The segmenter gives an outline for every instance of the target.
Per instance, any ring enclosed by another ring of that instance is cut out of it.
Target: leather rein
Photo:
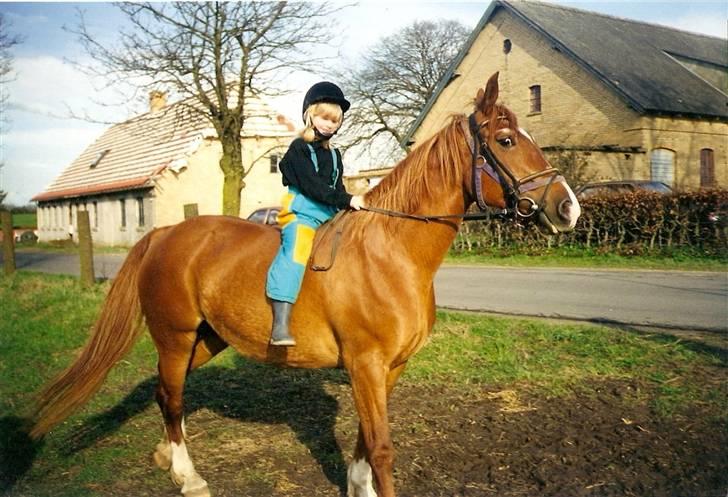
[[[554,182],[566,182],[557,169],[551,167],[528,175],[518,179],[509,168],[498,159],[480,135],[482,128],[490,122],[476,123],[475,114],[470,114],[467,126],[464,119],[460,122],[471,152],[473,188],[476,197],[475,201],[480,211],[476,213],[430,215],[420,215],[373,207],[362,207],[362,210],[394,217],[410,219],[425,222],[444,222],[450,224],[450,219],[481,220],[497,217],[518,221],[529,218],[543,210],[541,205]],[[310,268],[314,271],[327,271],[332,267],[338,250],[339,241],[344,228],[342,219],[350,210],[341,210],[333,219],[321,228],[322,232],[314,244],[310,260]],[[482,174],[487,174],[501,185],[507,204],[505,209],[493,210],[486,204],[482,189]],[[315,258],[326,232],[336,226],[328,262],[324,264],[316,264]],[[546,186],[538,203],[522,194]]]
[[[475,202],[480,211],[476,213],[424,215],[413,214],[374,207],[363,207],[362,210],[395,217],[411,219],[425,222],[436,221],[445,221],[449,219],[461,219],[465,221],[490,219],[494,217],[519,221],[528,218],[544,210],[541,206],[552,185],[557,182],[566,182],[557,169],[550,167],[544,170],[533,173],[518,179],[510,169],[497,158],[480,134],[481,129],[488,124],[489,120],[478,123],[473,112],[468,118],[467,127],[464,120],[460,122],[471,152],[473,190],[475,194]],[[501,185],[507,205],[505,209],[493,209],[486,204],[483,193],[481,177],[485,173]],[[546,186],[538,203],[522,194]]]

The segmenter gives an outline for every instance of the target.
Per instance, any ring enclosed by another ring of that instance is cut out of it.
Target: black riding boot
[[[285,346],[295,346],[295,341],[289,332],[290,313],[292,308],[292,304],[287,302],[271,300],[273,308],[274,321],[273,322],[272,335],[270,341],[270,345]]]

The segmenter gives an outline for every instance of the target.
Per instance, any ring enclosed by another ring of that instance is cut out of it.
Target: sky
[[[114,108],[99,107],[95,102],[113,100],[116,95],[100,92],[71,62],[84,60],[86,54],[74,35],[63,28],[76,26],[78,9],[83,9],[91,31],[111,43],[124,18],[111,3],[7,3],[0,1],[0,10],[10,24],[9,33],[21,36],[24,41],[13,48],[15,78],[4,89],[10,97],[4,118],[10,120],[0,138],[0,189],[8,192],[7,204],[26,205],[33,195],[41,192],[88,146],[109,126],[71,117],[87,113],[100,120],[117,122],[147,110],[138,102]],[[453,19],[473,29],[489,5],[488,1],[365,1],[347,8],[336,16],[337,29],[341,32],[340,52],[348,58],[354,58],[383,37],[392,34],[417,20]],[[668,26],[697,33],[725,38],[728,24],[728,0],[696,1],[628,1],[550,0],[555,3],[630,19]],[[295,81],[300,82],[300,91],[273,102],[273,108],[296,120],[303,94],[311,84],[327,76],[323,71],[320,75],[299,75]]]

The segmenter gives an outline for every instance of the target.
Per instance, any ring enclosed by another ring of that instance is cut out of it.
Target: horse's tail
[[[141,315],[141,308],[137,284],[140,265],[152,238],[152,232],[146,235],[132,248],[112,284],[88,341],[74,363],[47,385],[40,395],[33,418],[34,424],[29,433],[32,438],[36,439],[40,438],[65,419],[88,400],[100,387],[110,370],[132,347],[143,330]]]

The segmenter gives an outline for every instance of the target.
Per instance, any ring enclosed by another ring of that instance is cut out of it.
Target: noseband
[[[469,130],[465,125],[465,121],[461,122],[471,148],[473,188],[476,203],[479,209],[485,213],[489,208],[484,199],[482,184],[482,173],[487,174],[502,186],[506,207],[504,214],[517,220],[529,218],[542,211],[545,198],[553,184],[557,182],[565,182],[564,177],[553,167],[527,175],[521,178],[516,177],[509,167],[500,161],[480,134],[481,129],[488,124],[489,120],[478,123],[475,118],[475,114],[471,114],[468,119]],[[525,193],[546,186],[538,202],[524,195]]]

